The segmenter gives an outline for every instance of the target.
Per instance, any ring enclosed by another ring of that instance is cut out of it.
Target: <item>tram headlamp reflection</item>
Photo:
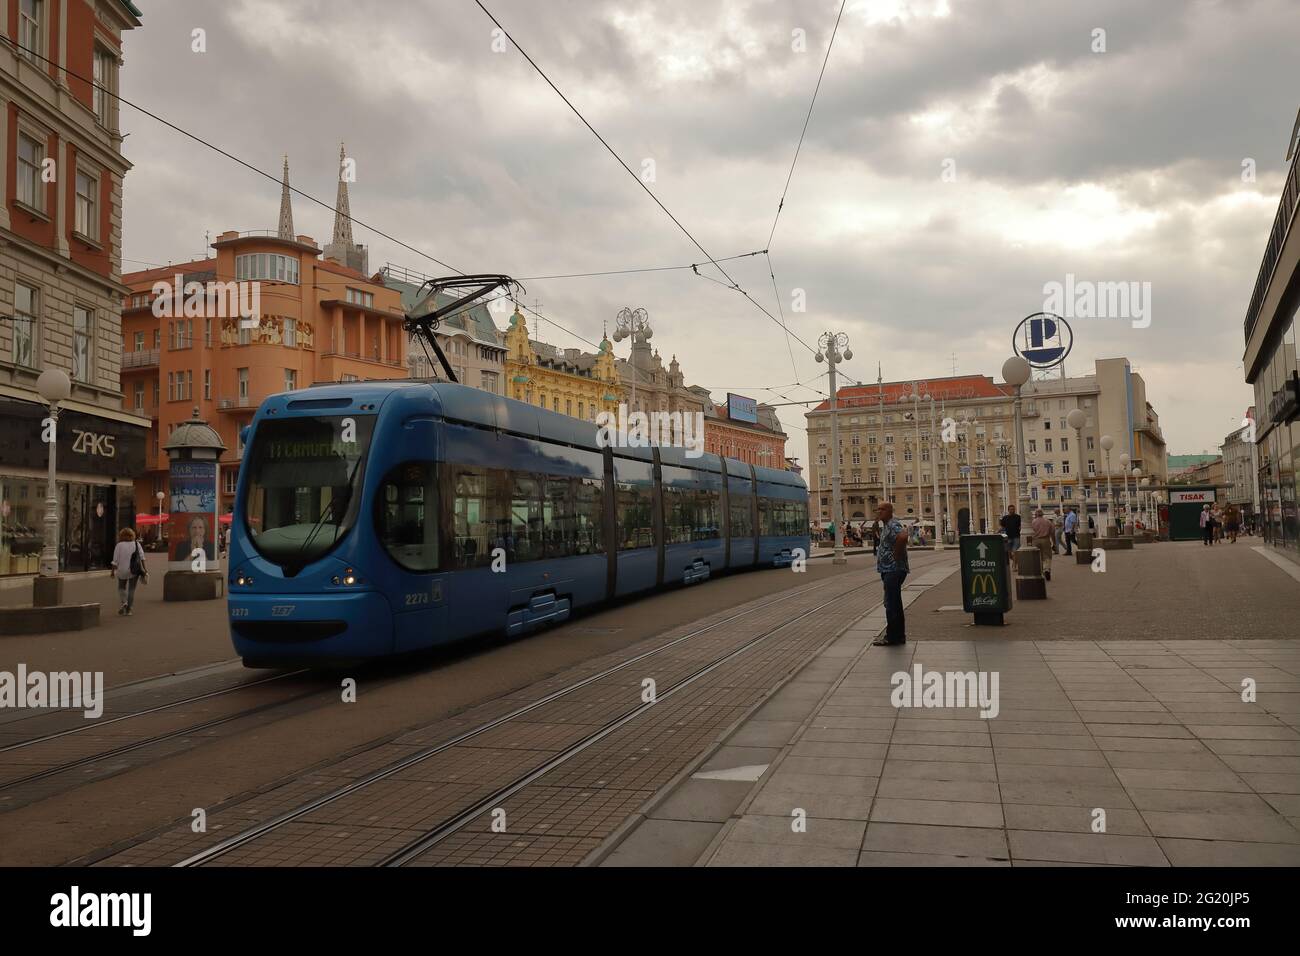
[[[344,585],[349,586],[358,583],[359,579],[355,574],[353,568],[347,568],[342,576],[336,575],[331,578],[331,583],[335,585]]]

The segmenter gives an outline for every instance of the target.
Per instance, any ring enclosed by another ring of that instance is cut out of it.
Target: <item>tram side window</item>
[[[385,478],[379,490],[376,527],[380,542],[397,563],[408,570],[420,572],[437,570],[439,565],[437,505],[436,466],[429,462],[410,462],[397,466]]]
[[[545,556],[549,558],[562,557],[576,553],[576,522],[574,489],[570,478],[547,476],[545,480],[545,497],[543,510],[544,524],[544,542]]]
[[[616,483],[615,493],[618,536],[618,547],[619,551],[653,547],[653,488],[648,481],[620,481]]]
[[[693,527],[693,540],[709,540],[719,538],[720,532],[721,491],[711,489],[700,489],[695,492],[695,521]]]
[[[587,478],[571,479],[575,487],[575,553],[580,555],[605,553],[603,479]]]
[[[687,487],[663,485],[664,501],[665,539],[667,545],[691,541],[696,521],[696,489]]]
[[[543,511],[542,500],[542,481],[530,475],[514,474],[510,508],[509,524],[513,548],[506,548],[512,560],[525,561],[536,560],[545,556]]]
[[[773,500],[761,495],[758,500],[758,511],[760,535],[766,537],[774,536]]]
[[[450,504],[450,526],[447,544],[450,553],[445,557],[448,565],[461,568],[488,565],[491,561],[492,547],[503,546],[501,531],[504,525],[504,509],[502,503],[502,490],[507,474],[499,470],[458,464],[446,464],[444,473],[447,477],[446,493]]]
[[[733,491],[730,498],[730,531],[732,538],[752,537],[754,532],[751,508],[752,498],[748,495]]]

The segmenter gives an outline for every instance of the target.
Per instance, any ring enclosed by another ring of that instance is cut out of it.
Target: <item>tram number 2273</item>
[[[425,605],[430,603],[431,597],[430,592],[424,592],[407,593],[405,596],[405,606]]]

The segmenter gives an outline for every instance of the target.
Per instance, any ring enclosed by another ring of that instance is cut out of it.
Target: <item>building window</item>
[[[153,349],[160,349],[161,333],[161,329],[156,327],[153,331]]]
[[[93,344],[93,314],[90,310],[80,306],[73,306],[73,352],[72,379],[87,383],[91,381]]]
[[[204,376],[204,400],[211,400],[212,396],[211,387],[211,369],[205,369],[203,374]]]
[[[213,320],[210,318],[205,319],[204,334],[204,343],[206,347],[211,347],[212,341]]]
[[[140,331],[134,332],[134,350],[138,352],[144,350],[144,332]]]
[[[291,391],[296,389],[296,370],[292,369],[284,369],[284,385],[286,391]]]
[[[79,171],[76,174],[76,191],[74,231],[88,239],[99,240],[99,225],[97,212],[98,178]]]
[[[347,288],[347,301],[351,304],[362,306],[368,308],[373,308],[373,293]]]
[[[1087,471],[1089,476],[1095,476],[1096,472],[1095,460],[1088,460],[1087,465]]]
[[[231,467],[224,470],[222,474],[223,480],[223,493],[230,495],[235,493],[237,481],[238,473],[235,468]]]
[[[15,285],[15,297],[13,330],[13,360],[16,364],[31,368],[35,367],[35,336],[39,321],[40,297],[39,290],[31,288],[20,283]]]
[[[20,52],[35,64],[39,58],[44,52],[43,43],[44,0],[19,0],[19,44],[24,48]]]
[[[1068,445],[1068,439],[1063,436],[1060,440],[1060,451],[1065,452],[1069,450]]]
[[[237,368],[238,396],[241,405],[246,403],[249,396],[249,368]]]
[[[296,320],[292,318],[285,318],[283,324],[283,335],[282,339],[283,343],[286,347],[296,347]]]
[[[294,284],[299,284],[299,260],[295,257],[264,253],[257,253],[236,256],[236,280],[256,280],[279,281]]]
[[[1053,475],[1054,465],[1050,462],[1046,462],[1048,463],[1044,463],[1044,468],[1045,474],[1049,475]]]
[[[115,89],[116,65],[116,56],[97,46],[94,52],[93,75],[94,84],[93,97],[93,107],[98,123],[107,128],[111,126],[111,116],[112,94]]]
[[[1044,441],[1044,450],[1049,453],[1053,451],[1052,439],[1047,437]]]
[[[33,210],[44,211],[44,192],[41,181],[41,171],[44,159],[44,143],[21,131],[18,135],[17,176],[17,200]]]
[[[1087,450],[1094,450],[1094,440],[1092,436],[1088,436],[1086,440],[1086,444]]]

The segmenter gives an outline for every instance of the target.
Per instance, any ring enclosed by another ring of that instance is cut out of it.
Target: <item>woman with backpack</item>
[[[142,579],[147,583],[147,572],[144,553],[132,528],[122,528],[113,553],[111,564],[117,582],[120,599],[119,615],[131,615],[135,590],[138,582]]]

